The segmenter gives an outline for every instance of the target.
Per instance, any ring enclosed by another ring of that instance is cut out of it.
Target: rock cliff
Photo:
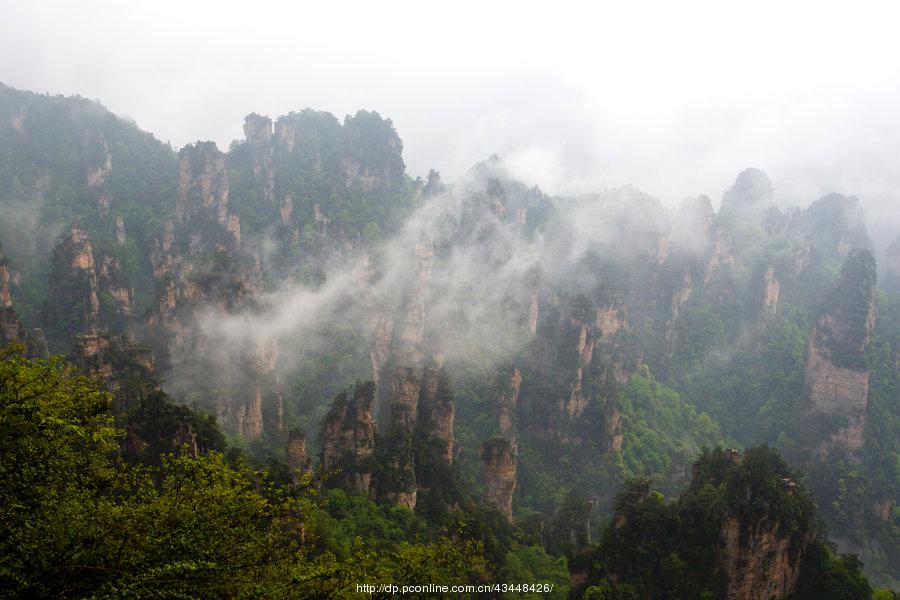
[[[10,276],[6,260],[0,254],[0,308],[8,308],[12,307],[12,301],[10,289]]]
[[[864,444],[869,375],[865,354],[868,347],[875,322],[875,297],[876,285],[875,260],[867,250],[858,249],[849,253],[838,280],[825,300],[810,333],[805,368],[805,386],[807,398],[807,416],[820,424],[816,429],[820,442],[818,450],[822,452],[838,447],[858,456]],[[829,425],[836,417],[841,424]]]
[[[329,485],[368,495],[371,491],[374,466],[376,427],[374,417],[375,388],[373,382],[357,383],[352,393],[344,391],[335,398],[323,422],[320,436],[321,444],[321,461],[324,468],[328,471],[337,473],[328,481]]]
[[[437,454],[442,460],[448,464],[452,463],[454,452],[454,433],[455,403],[446,374],[441,368],[429,367],[424,370],[418,404],[416,427],[419,433],[417,442],[425,444]]]
[[[800,556],[791,549],[791,544],[786,532],[782,532],[775,526],[762,526],[748,533],[742,533],[742,527],[737,518],[727,518],[722,529],[720,563],[727,579],[726,598],[730,600],[754,600],[762,598],[786,598],[795,590],[800,572]]]
[[[87,230],[79,224],[73,224],[59,241],[54,249],[51,264],[50,291],[47,316],[51,341],[57,347],[69,343],[74,335],[97,333],[106,327],[121,331],[129,331],[133,324],[134,310],[134,291],[124,274],[120,263],[113,257],[97,254]]]
[[[484,502],[489,505],[494,507],[510,521],[512,520],[513,495],[516,487],[517,459],[517,452],[515,443],[503,436],[494,436],[481,445],[481,456],[484,467],[484,481],[485,485]]]
[[[288,467],[292,470],[294,477],[297,478],[301,472],[307,471],[310,467],[306,447],[306,437],[302,430],[296,427],[289,430],[286,448],[286,458]]]

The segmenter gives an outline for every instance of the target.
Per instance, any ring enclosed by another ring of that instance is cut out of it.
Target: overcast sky
[[[198,139],[214,139],[223,148],[241,134],[242,117],[251,111],[275,116],[307,106],[343,115],[365,107],[391,117],[405,145],[404,155],[411,174],[424,175],[431,166],[451,179],[491,152],[503,155],[523,178],[555,193],[632,184],[670,204],[690,195],[710,194],[715,205],[738,171],[750,165],[764,169],[773,180],[779,205],[805,205],[830,190],[860,195],[880,246],[900,228],[900,12],[888,2],[582,2],[309,2],[229,2],[0,0],[0,81],[18,88],[91,97],[177,147]]]

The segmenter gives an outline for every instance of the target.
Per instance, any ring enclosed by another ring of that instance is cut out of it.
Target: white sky
[[[779,203],[803,205],[832,190],[861,196],[880,247],[900,229],[900,10],[888,2],[582,2],[284,2],[116,1],[0,0],[0,81],[19,88],[92,97],[176,146],[198,139],[215,139],[223,148],[241,133],[243,115],[253,111],[273,116],[307,107],[328,110],[340,116],[362,107],[392,118],[405,144],[404,155],[411,174],[424,175],[432,166],[451,179],[494,151],[510,161],[522,177],[550,191],[575,191],[631,183],[671,204],[688,195],[709,194],[715,203],[740,169],[756,165],[771,175]]]

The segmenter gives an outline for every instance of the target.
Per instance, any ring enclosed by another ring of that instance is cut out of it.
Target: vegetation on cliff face
[[[191,454],[186,446],[151,463],[123,460],[118,451],[124,435],[109,411],[111,396],[58,360],[25,359],[22,346],[11,346],[0,354],[0,492],[4,533],[0,540],[0,579],[3,597],[310,597],[356,597],[356,584],[441,584],[501,581],[554,583],[551,599],[567,597],[570,561],[583,576],[576,585],[589,598],[671,598],[718,597],[732,576],[720,556],[727,520],[739,523],[738,547],[753,551],[755,535],[785,540],[782,550],[796,575],[791,586],[795,598],[870,598],[871,590],[854,558],[836,555],[826,541],[811,498],[773,449],[751,449],[741,458],[732,450],[705,450],[695,463],[690,485],[675,503],[669,504],[643,480],[629,480],[615,499],[612,516],[596,546],[591,546],[590,506],[573,497],[547,531],[552,539],[572,541],[557,550],[570,558],[549,555],[527,519],[514,526],[461,494],[453,504],[423,513],[378,504],[335,488],[319,496],[312,472],[295,474],[252,468],[238,452]]]
[[[762,597],[752,583],[742,589],[735,585],[736,579],[755,579],[753,553],[762,553],[763,565],[783,561],[789,581],[782,591],[792,598],[870,598],[872,592],[855,557],[835,555],[823,534],[812,498],[774,450],[763,446],[747,450],[742,457],[734,450],[705,450],[694,464],[690,486],[671,504],[644,479],[629,480],[616,498],[613,513],[588,564],[593,573],[584,597],[593,599],[660,598],[722,598],[755,598]],[[736,545],[730,547],[726,538],[730,521],[736,523]],[[735,572],[729,556],[737,548],[744,553]]]
[[[729,524],[769,520],[807,548],[801,571],[778,562],[796,581],[796,594],[866,596],[859,565],[824,542],[820,519],[842,552],[858,552],[873,583],[896,586],[900,564],[898,356],[899,296],[879,290],[858,199],[832,193],[804,209],[778,210],[766,174],[752,168],[740,174],[716,214],[708,197],[693,198],[674,211],[631,186],[580,198],[556,198],[516,180],[494,156],[449,186],[433,170],[423,182],[406,174],[400,138],[389,119],[365,110],[344,119],[310,109],[278,117],[247,116],[243,138],[221,153],[212,141],[188,145],[180,154],[92,101],[27,93],[0,86],[0,235],[3,246],[3,340],[28,341],[30,356],[47,356],[42,327],[54,352],[69,353],[80,372],[98,376],[115,399],[64,369],[62,360],[32,361],[15,348],[2,355],[11,404],[4,409],[3,464],[10,535],[3,536],[2,584],[21,596],[150,595],[248,596],[311,595],[345,595],[356,582],[553,580],[557,597],[588,588],[594,598],[718,596],[728,584],[727,568],[704,570]],[[292,428],[313,437],[333,398],[353,382],[378,379],[367,438],[378,450],[360,470],[289,472],[282,455]],[[406,427],[390,432],[391,374],[409,368],[413,388],[429,361],[442,365],[441,394],[447,402],[424,427],[411,393]],[[858,394],[834,387],[837,409],[810,416],[807,362],[820,337],[831,368],[853,370]],[[503,454],[503,514],[485,506],[483,451],[501,442]],[[760,445],[775,446],[802,475],[794,476],[770,450],[751,450],[738,465],[703,447]],[[86,361],[73,349],[86,333],[128,340]],[[161,378],[131,364],[132,337],[152,347]],[[204,326],[241,327],[252,324],[237,336],[205,337]],[[387,502],[401,490],[417,500],[413,511]],[[288,324],[311,314],[317,322],[294,332]],[[795,478],[799,491],[785,496],[778,480]],[[215,503],[241,513],[232,523],[213,508]],[[172,518],[170,537],[152,522]],[[859,414],[841,412],[852,394]],[[79,256],[74,234],[93,249]],[[833,440],[853,434],[853,451]],[[241,580],[234,568],[259,563]],[[648,540],[659,531],[664,543],[654,549]],[[754,490],[749,505],[735,490]],[[360,485],[360,473],[379,485]],[[267,544],[280,550],[264,559]]]
[[[124,432],[115,427],[108,409],[111,397],[86,378],[74,374],[59,360],[29,360],[22,356],[23,348],[13,346],[0,353],[0,519],[4,525],[0,543],[0,596],[38,598],[126,597],[317,598],[355,596],[357,583],[424,584],[467,580],[482,568],[477,544],[433,536],[433,541],[412,542],[412,515],[402,511],[379,517],[380,509],[365,501],[350,504],[339,496],[317,499],[309,475],[292,485],[277,484],[266,472],[253,469],[240,458],[228,458],[214,451],[196,457],[184,451],[163,455],[159,465],[129,464],[118,457],[117,449]],[[379,553],[364,540],[376,542]]]

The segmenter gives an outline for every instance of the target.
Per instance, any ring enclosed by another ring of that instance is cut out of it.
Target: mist
[[[685,197],[708,193],[714,202],[741,169],[754,165],[770,174],[780,206],[802,206],[831,191],[860,196],[879,255],[899,228],[900,120],[894,108],[900,103],[900,43],[893,31],[898,9],[886,3],[860,3],[851,12],[839,4],[762,2],[738,14],[716,3],[602,5],[591,8],[564,3],[549,11],[537,6],[464,3],[424,8],[414,3],[393,3],[386,9],[372,3],[340,2],[309,6],[267,1],[255,3],[252,11],[233,3],[163,1],[150,4],[38,2],[5,4],[0,25],[0,80],[14,87],[95,98],[177,147],[198,139],[213,139],[223,148],[239,136],[243,116],[251,112],[276,115],[310,106],[342,115],[367,107],[392,118],[405,144],[404,157],[413,176],[435,167],[450,181],[490,154],[500,153],[519,177],[552,193],[579,193],[631,184],[673,206]]]

